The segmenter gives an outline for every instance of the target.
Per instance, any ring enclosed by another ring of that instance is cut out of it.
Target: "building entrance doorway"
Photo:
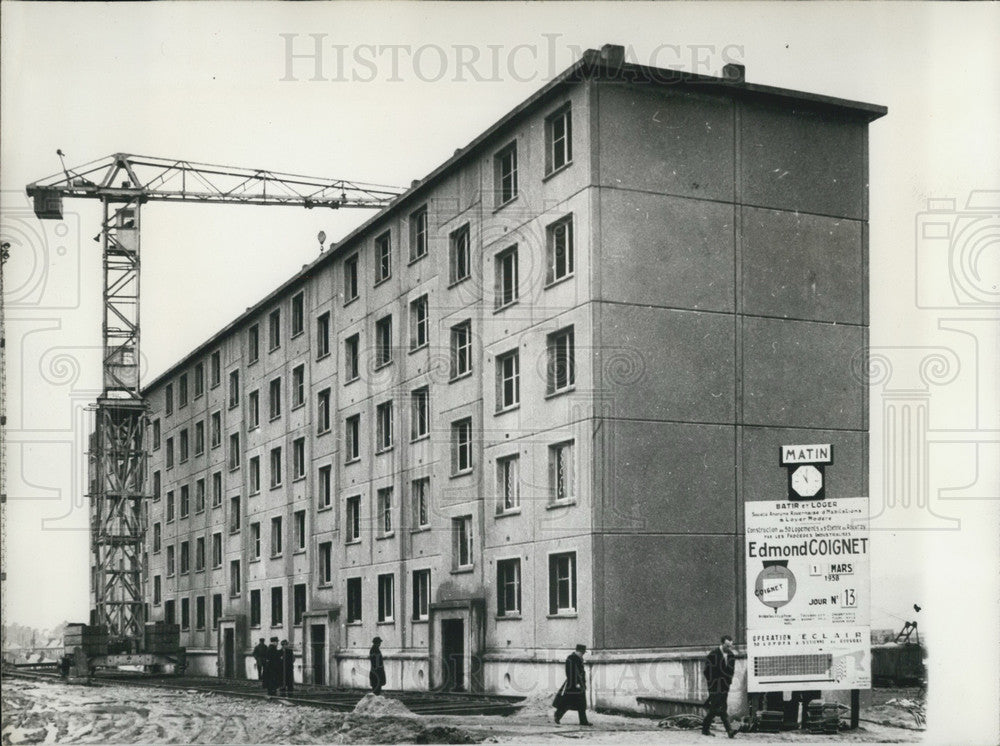
[[[312,683],[323,686],[326,682],[325,671],[326,645],[326,624],[311,624],[310,638],[312,677]]]
[[[235,678],[235,628],[226,626],[223,630],[223,677],[229,679]]]
[[[465,627],[463,619],[442,619],[441,624],[442,654],[444,670],[443,682],[445,691],[465,691],[466,686],[465,677]]]

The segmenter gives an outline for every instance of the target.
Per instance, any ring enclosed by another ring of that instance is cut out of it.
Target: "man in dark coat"
[[[707,713],[702,723],[702,735],[712,735],[710,728],[715,716],[719,715],[729,737],[734,738],[737,732],[731,727],[727,710],[728,694],[735,670],[735,656],[733,652],[733,639],[728,635],[723,635],[720,646],[711,650],[707,655],[703,671],[707,684],[709,695],[706,703]]]
[[[258,679],[264,684],[264,664],[268,649],[264,638],[259,638],[259,642],[254,648],[252,654],[255,661]]]
[[[576,710],[578,714],[580,725],[591,726],[586,715],[586,674],[583,659],[587,649],[585,645],[578,643],[574,652],[567,657],[565,664],[566,680],[553,702],[553,705],[556,709],[554,720],[558,725],[567,710]]]
[[[370,667],[370,681],[373,693],[377,695],[381,693],[382,686],[386,683],[386,677],[383,656],[380,648],[381,638],[376,635],[373,640],[369,653]]]
[[[275,696],[280,685],[282,668],[282,662],[281,653],[278,649],[278,637],[271,637],[264,660],[264,669],[263,674],[264,680],[264,684],[269,696]]]
[[[293,694],[294,688],[294,650],[289,644],[287,640],[282,640],[280,652],[281,660],[281,676],[279,693],[286,696]]]

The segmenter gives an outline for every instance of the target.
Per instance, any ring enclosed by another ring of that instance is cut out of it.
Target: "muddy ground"
[[[592,712],[593,728],[582,728],[575,723],[575,713],[568,713],[561,726],[554,723],[547,698],[534,699],[514,716],[416,716],[407,714],[401,703],[369,695],[352,714],[337,713],[321,708],[294,705],[278,700],[255,700],[214,693],[132,687],[115,684],[83,686],[53,682],[6,678],[2,690],[2,744],[41,743],[137,744],[247,744],[270,743],[294,744],[405,743],[532,743],[568,739],[621,744],[677,744],[703,740],[696,730],[661,729],[655,720]],[[822,737],[797,732],[777,734],[740,734],[736,740],[761,743],[776,741],[825,742],[919,742],[922,732],[910,728],[864,721],[860,730]],[[728,742],[718,723],[714,733]],[[892,706],[883,706],[885,712],[893,712]]]

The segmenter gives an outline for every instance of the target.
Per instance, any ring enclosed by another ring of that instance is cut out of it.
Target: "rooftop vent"
[[[601,60],[610,67],[617,68],[621,67],[624,62],[625,56],[625,49],[623,45],[606,44],[601,47],[600,54]]]
[[[744,83],[746,79],[746,69],[745,65],[733,63],[729,63],[723,67],[722,76],[726,82],[735,83]]]

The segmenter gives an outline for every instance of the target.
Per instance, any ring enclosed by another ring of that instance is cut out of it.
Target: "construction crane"
[[[95,405],[96,421],[90,457],[96,469],[91,485],[91,542],[94,602],[89,624],[107,633],[107,653],[100,665],[151,664],[157,662],[143,655],[145,622],[142,582],[142,549],[145,533],[143,502],[147,498],[145,436],[148,410],[140,392],[140,218],[142,205],[150,201],[340,208],[386,208],[403,190],[388,186],[118,153],[69,170],[59,149],[62,172],[27,185],[26,190],[38,219],[61,219],[64,198],[98,199],[104,207],[100,239],[103,258],[103,390]]]

